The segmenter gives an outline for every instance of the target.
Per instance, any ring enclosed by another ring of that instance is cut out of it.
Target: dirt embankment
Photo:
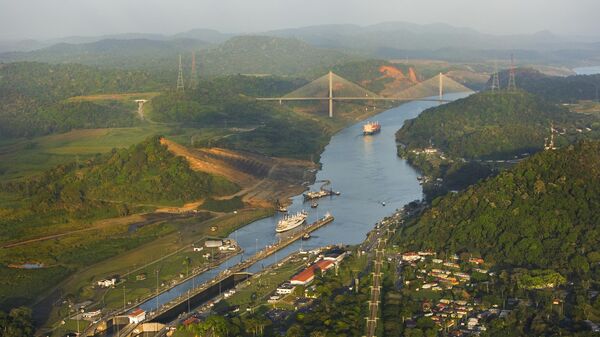
[[[243,201],[255,207],[272,207],[275,201],[278,200],[283,203],[287,202],[290,197],[300,193],[305,190],[306,183],[313,180],[317,165],[309,161],[281,158],[273,158],[257,154],[218,148],[191,149],[164,138],[160,142],[167,146],[170,151],[179,156],[183,157],[189,162],[192,169],[222,176],[240,186],[242,190],[234,195],[225,197],[242,196]]]

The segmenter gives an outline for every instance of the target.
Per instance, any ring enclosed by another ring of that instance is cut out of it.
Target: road
[[[373,273],[373,283],[371,287],[371,294],[369,302],[369,316],[367,317],[366,332],[366,337],[372,337],[376,335],[379,306],[381,295],[381,284],[382,272],[381,272],[384,256],[384,250],[386,239],[382,238],[377,239],[378,244],[375,250],[375,257]]]

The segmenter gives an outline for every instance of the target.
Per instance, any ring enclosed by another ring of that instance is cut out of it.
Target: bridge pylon
[[[333,75],[332,71],[329,71],[329,113],[329,117],[332,118],[333,116]]]

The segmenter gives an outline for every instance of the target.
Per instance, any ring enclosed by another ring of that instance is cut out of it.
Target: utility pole
[[[184,80],[183,75],[182,58],[180,53],[179,58],[179,67],[178,71],[177,88],[176,86],[177,91],[184,91]]]
[[[333,83],[333,75],[332,71],[329,71],[329,117],[332,118],[333,116],[333,87],[332,89]]]

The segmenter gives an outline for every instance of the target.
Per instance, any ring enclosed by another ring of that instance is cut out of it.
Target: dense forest
[[[237,191],[238,187],[223,178],[191,170],[186,160],[171,153],[160,142],[160,137],[155,136],[141,143],[125,149],[117,149],[84,162],[62,165],[48,171],[41,176],[29,178],[23,181],[6,183],[1,189],[23,195],[25,206],[17,210],[2,209],[2,213],[0,239],[4,240],[19,236],[34,226],[48,225],[53,222],[64,222],[82,219],[89,219],[125,215],[138,208],[156,205],[172,205],[213,195],[225,195]]]
[[[75,128],[84,128],[130,126],[135,124],[136,120],[131,107],[116,103],[104,104],[93,102],[78,102],[64,101],[69,97],[92,94],[122,92],[134,92],[159,89],[162,85],[147,72],[133,71],[102,70],[91,67],[74,64],[53,65],[27,62],[0,64],[0,138],[32,136],[65,131]]]
[[[4,337],[29,337],[34,335],[34,329],[30,309],[22,307],[12,309],[8,312],[0,311],[0,335]]]
[[[239,75],[201,81],[196,90],[188,90],[184,92],[167,92],[153,99],[151,105],[151,118],[156,121],[172,123],[183,123],[196,126],[231,127],[244,128],[248,131],[239,133],[213,141],[209,144],[197,144],[201,146],[219,146],[261,153],[271,156],[284,156],[302,158],[309,158],[324,146],[327,140],[327,135],[323,133],[322,126],[312,119],[306,118],[271,103],[257,102],[253,96],[271,94],[281,94],[291,91],[292,87],[302,85],[304,80],[266,77],[243,76]]]
[[[564,77],[552,76],[547,76],[536,70],[528,68],[520,68],[515,70],[516,83],[519,88],[542,97],[551,102],[571,103],[581,100],[598,100],[600,93],[600,74],[594,75],[577,75]],[[506,88],[508,82],[509,70],[499,72],[500,87]],[[488,81],[487,89],[492,84]]]
[[[499,92],[486,92],[475,94],[463,99],[438,107],[426,110],[415,119],[406,122],[396,135],[398,141],[406,146],[407,151],[432,145],[453,157],[488,159],[509,159],[516,155],[537,151],[543,148],[545,138],[550,137],[550,124],[554,123],[554,127],[564,129],[570,133],[576,133],[575,129],[593,125],[591,117],[575,114],[524,91],[510,92],[503,91]]]
[[[590,331],[589,322],[600,320],[600,297],[596,296],[600,274],[600,252],[598,248],[600,216],[598,212],[600,205],[600,142],[584,141],[557,150],[541,152],[525,160],[514,167],[458,193],[438,198],[423,213],[414,215],[400,229],[393,241],[404,250],[431,249],[443,258],[456,256],[462,259],[481,256],[490,268],[489,274],[472,274],[470,293],[479,301],[505,309],[506,316],[497,320],[494,316],[486,321],[487,330],[481,336],[590,336],[598,334]],[[421,311],[419,295],[402,296],[402,310],[409,311],[409,316]],[[418,321],[414,336],[425,332],[427,326]],[[405,267],[402,272],[408,275],[418,268]]]
[[[440,252],[453,253],[467,252],[481,255],[488,261],[502,267],[520,267],[557,270],[564,275],[576,275],[581,278],[600,278],[598,240],[600,236],[600,212],[600,169],[600,142],[585,141],[554,151],[545,151],[523,161],[515,167],[456,194],[451,194],[433,201],[432,207],[411,225],[403,229],[399,238],[405,246],[415,248],[429,248]]]

